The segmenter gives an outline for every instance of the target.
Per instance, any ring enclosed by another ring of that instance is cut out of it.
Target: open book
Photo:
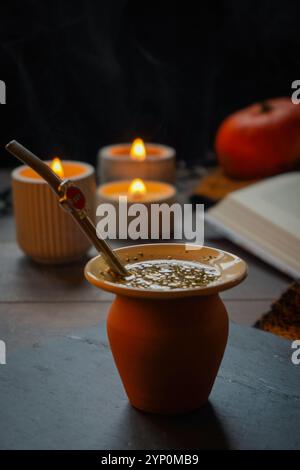
[[[240,190],[231,193],[206,213],[206,219],[230,239],[278,269],[295,278],[300,278],[300,172],[293,172],[273,177]]]

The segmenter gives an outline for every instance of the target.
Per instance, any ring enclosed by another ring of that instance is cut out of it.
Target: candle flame
[[[59,158],[55,157],[52,161],[50,166],[52,170],[55,174],[61,178],[64,178],[64,172],[61,160]]]
[[[135,139],[131,146],[130,153],[131,158],[135,159],[136,160],[143,161],[146,157],[146,151],[144,143],[142,139],[138,138],[136,139]]]
[[[142,179],[137,178],[133,180],[129,187],[128,192],[134,197],[139,197],[146,193],[147,191],[146,187]]]

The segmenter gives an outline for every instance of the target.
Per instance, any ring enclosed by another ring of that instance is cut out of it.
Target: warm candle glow
[[[131,147],[130,151],[130,155],[133,159],[137,160],[142,161],[146,158],[146,151],[144,143],[142,139],[138,138],[136,139],[135,139]]]
[[[142,179],[137,178],[133,180],[129,187],[128,192],[130,194],[134,197],[139,197],[145,194],[147,191],[146,187]]]
[[[55,157],[52,161],[50,166],[52,170],[55,174],[61,178],[64,178],[64,172],[61,160],[59,158]]]

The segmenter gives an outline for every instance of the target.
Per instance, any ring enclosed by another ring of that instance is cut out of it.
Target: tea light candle
[[[120,196],[127,196],[128,204],[141,203],[148,205],[152,203],[162,204],[163,203],[174,203],[176,191],[174,186],[169,184],[155,181],[144,181],[141,179],[137,178],[132,181],[119,181],[107,183],[99,186],[97,193],[98,199],[98,203],[108,202],[117,203]]]
[[[155,181],[163,181],[171,183],[175,182],[175,149],[164,145],[149,143],[145,143],[140,139],[136,139],[133,144],[127,143],[108,146],[101,149],[98,156],[98,172],[101,182],[117,181],[124,180],[131,180],[135,178],[140,178]]]
[[[12,172],[13,201],[17,236],[17,240],[22,250],[33,259],[41,263],[54,264],[64,263],[82,258],[90,247],[89,242],[70,215],[61,208],[57,199],[47,184],[36,172],[26,165],[22,165]],[[58,176],[74,181],[84,192],[87,202],[90,217],[94,219],[95,194],[96,190],[94,168],[90,165],[85,163],[72,161],[61,161],[56,158],[51,162],[47,162]]]
[[[171,205],[175,202],[176,196],[176,190],[174,186],[170,184],[154,181],[144,181],[138,178],[131,181],[119,181],[107,183],[100,186],[97,191],[97,204],[110,203],[118,212],[119,206],[119,200],[120,196],[127,196],[127,206],[128,210],[133,204],[142,204],[147,208],[148,214],[148,232],[151,233],[151,204],[166,204]],[[118,224],[119,218],[117,215],[117,229],[116,234],[118,239],[121,231]],[[133,216],[126,217],[127,225],[136,217]],[[171,221],[171,233],[172,233],[174,225],[173,215]],[[162,232],[161,222],[159,222],[159,231],[160,237]],[[123,233],[125,227],[121,227]],[[113,234],[109,233],[109,237]],[[125,228],[127,231],[127,226]],[[121,238],[126,238],[122,236]]]

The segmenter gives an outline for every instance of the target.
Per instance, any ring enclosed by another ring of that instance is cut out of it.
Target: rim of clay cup
[[[212,247],[183,244],[164,243],[150,244],[132,245],[114,250],[119,256],[125,265],[142,261],[168,259],[198,262],[217,269],[221,275],[207,286],[201,286],[193,288],[162,290],[135,288],[113,282],[107,279],[107,274],[105,273],[106,263],[101,255],[95,257],[88,261],[85,267],[84,272],[86,279],[95,286],[118,295],[140,298],[165,299],[184,297],[203,296],[212,295],[231,288],[243,281],[247,275],[247,265],[242,259],[231,253]]]

